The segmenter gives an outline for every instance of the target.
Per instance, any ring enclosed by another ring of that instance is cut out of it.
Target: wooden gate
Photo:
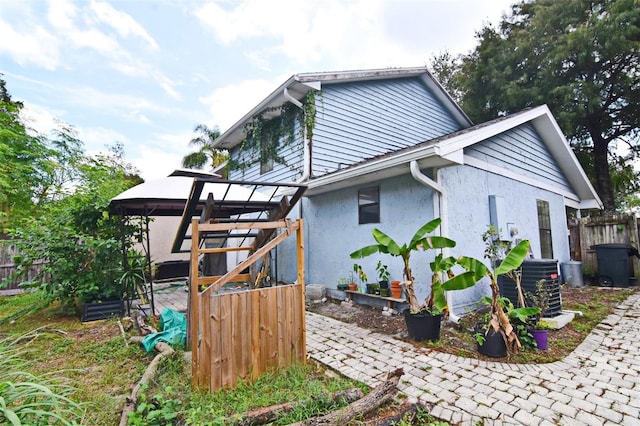
[[[234,386],[239,379],[255,379],[273,367],[286,367],[295,362],[304,362],[306,358],[304,278],[304,266],[302,220],[292,221],[285,219],[271,222],[200,224],[197,219],[192,222],[192,244],[191,255],[189,321],[189,342],[192,352],[192,369],[194,386],[207,387],[213,391],[221,388]],[[297,240],[297,280],[295,284],[230,293],[215,294],[224,284],[240,281],[249,281],[251,276],[242,273],[288,237],[295,233]],[[232,231],[240,229],[280,230],[279,234],[256,250],[253,246],[241,247],[200,248],[200,232]],[[200,255],[207,253],[221,253],[248,249],[251,253],[248,258],[223,276],[198,276],[198,262]],[[201,291],[202,286],[209,286]]]

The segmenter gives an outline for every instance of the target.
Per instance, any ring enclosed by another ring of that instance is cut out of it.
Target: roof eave
[[[438,145],[432,145],[415,150],[407,151],[377,159],[320,177],[308,181],[306,196],[311,196],[346,188],[361,185],[380,180],[410,173],[410,162],[417,161],[422,168],[438,168],[461,164],[462,155],[452,154],[441,156]]]
[[[413,67],[411,68],[395,68],[353,71],[313,73],[303,73],[293,75],[215,140],[213,146],[224,149],[234,148],[244,137],[244,126],[256,116],[269,108],[275,108],[287,102],[287,98],[284,93],[286,89],[293,98],[300,100],[311,90],[320,90],[323,84],[346,82],[368,81],[393,78],[422,77],[424,83],[444,105],[462,127],[468,127],[474,124],[443,87],[432,75],[426,67]]]

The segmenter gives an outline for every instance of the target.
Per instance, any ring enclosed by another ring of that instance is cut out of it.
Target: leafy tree
[[[20,102],[12,100],[4,81],[0,78],[0,153],[3,160],[0,164],[0,233],[7,233],[10,228],[17,225],[24,218],[37,216],[43,204],[50,201],[59,199],[69,193],[72,188],[72,182],[77,178],[77,168],[84,155],[82,143],[76,136],[75,129],[61,122],[48,138],[27,127],[19,115],[24,105]]]
[[[614,184],[609,159],[626,164],[640,153],[639,131],[640,125],[640,8],[637,0],[537,0],[513,5],[511,16],[505,16],[497,29],[490,25],[485,26],[477,35],[479,43],[474,52],[465,57],[462,71],[458,76],[458,82],[463,88],[462,106],[474,121],[483,121],[536,105],[547,104],[582,159],[590,158],[595,186],[607,211],[615,210]],[[628,144],[629,157],[612,157],[611,152],[618,143]],[[624,166],[624,172],[616,178],[637,178],[637,174],[628,174],[629,169]]]
[[[58,300],[73,310],[78,302],[86,302],[99,298],[122,297],[124,290],[120,279],[124,273],[122,264],[121,227],[119,219],[108,214],[108,206],[111,198],[137,183],[127,175],[123,159],[113,154],[85,157],[79,162],[73,193],[58,200],[53,200],[43,205],[41,215],[26,220],[11,233],[15,244],[22,254],[13,258],[19,274],[25,274],[37,261],[48,260],[45,266],[33,282],[22,284],[42,289],[50,301]],[[131,238],[139,233],[129,228],[125,234],[129,238],[126,249],[132,246]]]
[[[52,153],[40,136],[31,135],[20,119],[20,112],[23,108],[23,104],[12,99],[6,87],[5,81],[0,78],[0,157],[3,161],[0,161],[0,234],[6,233],[8,228],[13,225],[20,216],[33,213],[37,203],[34,199],[34,190],[40,183],[41,173],[49,167],[48,159]]]
[[[463,98],[463,87],[461,87],[461,82],[460,75],[462,67],[462,62],[463,56],[461,55],[454,56],[447,50],[446,50],[437,54],[432,57],[429,66],[431,74],[435,77],[456,102],[461,103]]]
[[[202,169],[209,164],[212,169],[228,160],[228,155],[227,151],[214,148],[212,143],[220,136],[220,132],[217,127],[211,128],[204,124],[199,124],[193,129],[196,134],[189,143],[189,145],[197,148],[198,150],[187,155],[182,160],[182,166],[189,168]]]

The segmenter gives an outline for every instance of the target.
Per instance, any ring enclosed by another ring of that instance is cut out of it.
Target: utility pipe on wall
[[[420,169],[417,161],[413,160],[410,164],[410,170],[413,178],[420,183],[432,189],[437,193],[437,197],[434,201],[434,217],[441,217],[440,235],[444,237],[448,237],[448,211],[447,194],[445,190],[437,181],[440,181],[440,169],[437,169],[436,174],[436,181],[423,174]],[[453,297],[452,292],[446,292],[446,297],[448,306],[452,307]],[[457,323],[459,321],[460,317],[454,314],[451,309],[449,317],[450,320]],[[448,256],[448,249],[444,248],[442,250],[444,258]]]
[[[311,172],[311,164],[310,147],[311,141],[307,137],[306,127],[305,129],[303,126],[303,176],[294,183],[302,183],[310,178]],[[283,91],[284,97],[290,102],[299,108],[303,110],[303,105],[301,102],[290,95],[286,86]]]
[[[311,151],[310,147],[311,141],[307,137],[307,131],[303,124],[303,173],[301,177],[293,183],[300,184],[308,180],[311,174]],[[304,111],[304,107],[302,103],[289,94],[287,87],[285,87],[283,91],[284,98],[299,108]],[[303,199],[300,199],[298,203],[298,216],[300,219],[304,219],[303,214]],[[304,233],[304,240],[309,244],[310,239],[310,235],[305,228]],[[307,250],[305,250],[304,259],[305,264],[309,265],[309,260],[308,258],[309,254]],[[305,281],[308,279],[305,275]]]

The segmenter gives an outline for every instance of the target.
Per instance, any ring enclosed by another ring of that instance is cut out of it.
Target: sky
[[[72,126],[89,154],[101,152],[118,142],[123,144],[127,160],[135,166],[145,180],[160,179],[181,166],[181,158],[193,150],[189,145],[195,125],[203,124],[225,131],[287,79],[296,73],[424,66],[438,53],[467,54],[476,47],[475,33],[488,23],[497,23],[516,0],[111,0],[0,0],[0,72],[13,99],[25,103],[24,117],[30,127],[46,135],[58,122]]]

